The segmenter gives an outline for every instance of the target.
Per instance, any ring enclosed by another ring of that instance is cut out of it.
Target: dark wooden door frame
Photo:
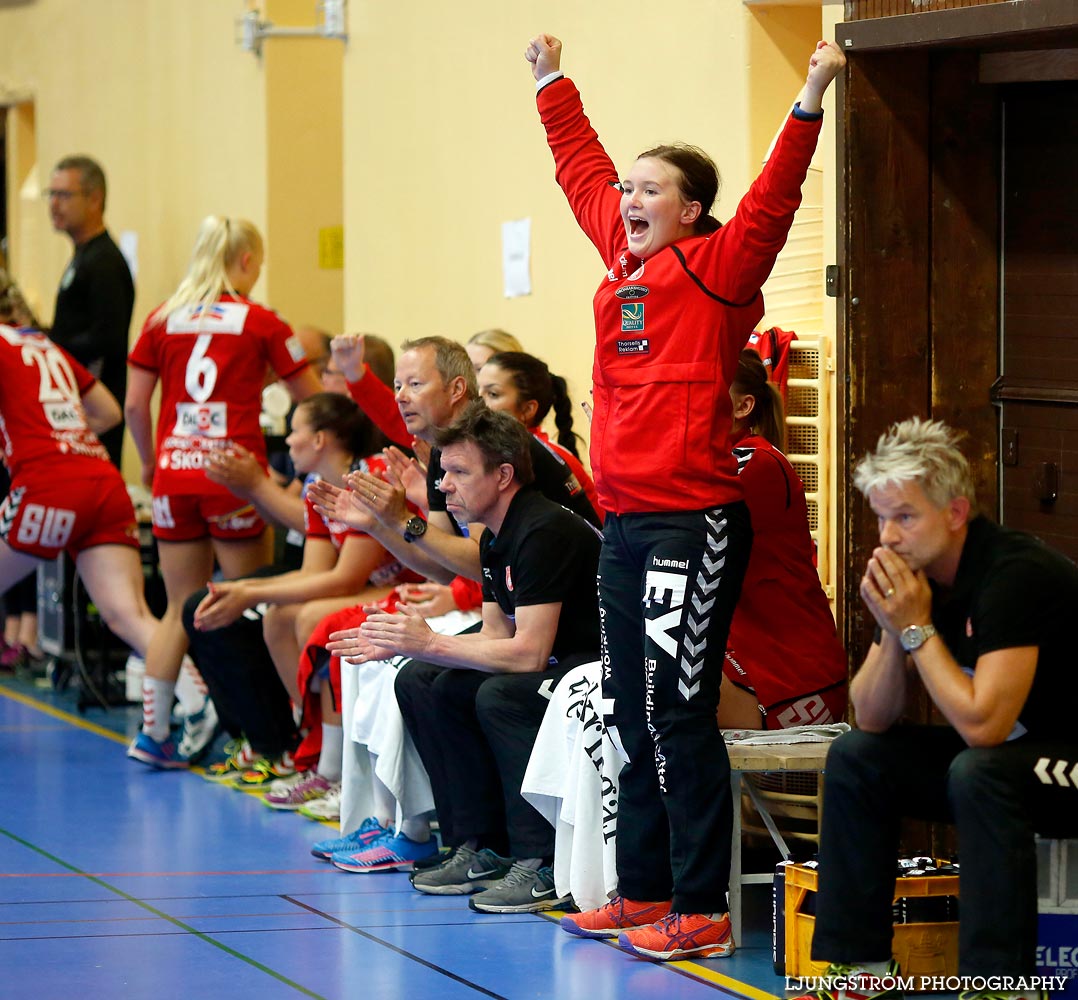
[[[995,127],[993,88],[977,86],[979,53],[1078,46],[1078,11],[1074,0],[1025,0],[1014,2],[841,23],[835,34],[849,56],[848,78],[840,82],[837,162],[843,166],[837,200],[837,243],[842,278],[836,347],[840,374],[836,402],[840,423],[837,462],[839,549],[836,612],[855,668],[872,628],[861,613],[857,585],[874,538],[870,511],[848,482],[853,465],[889,422],[916,413],[938,417],[970,432],[980,487],[990,513],[996,503],[996,419],[987,394],[998,359],[998,265],[988,274],[983,262],[998,211],[998,179],[990,162],[969,173],[961,165],[973,141]],[[871,170],[874,185],[914,188],[906,203],[899,197],[851,203],[850,169]],[[922,251],[968,227],[974,244],[936,260]],[[929,286],[936,267],[963,274],[962,287]],[[968,335],[932,340],[929,331],[957,325]],[[938,129],[933,163],[925,163],[929,129]],[[947,112],[965,115],[964,127],[947,129]],[[884,346],[868,338],[885,337],[890,322],[892,339]],[[882,153],[866,168],[866,149]],[[907,325],[902,338],[893,335],[894,325]],[[887,121],[866,111],[886,109]],[[979,385],[971,390],[971,371]]]

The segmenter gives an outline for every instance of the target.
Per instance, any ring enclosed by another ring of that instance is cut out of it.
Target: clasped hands
[[[931,622],[931,590],[924,570],[913,571],[903,558],[886,547],[877,547],[870,558],[860,585],[861,596],[880,628],[898,638],[903,629],[911,625],[923,625]]]
[[[387,612],[377,604],[364,606],[365,620],[360,626],[332,632],[326,647],[330,653],[359,663],[385,659],[395,654],[419,658],[428,650],[436,635],[426,623],[421,610],[409,604],[399,604],[397,612]]]

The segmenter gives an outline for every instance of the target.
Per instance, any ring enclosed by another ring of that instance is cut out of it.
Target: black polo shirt
[[[1018,720],[1032,738],[1077,740],[1068,720],[1071,709],[1078,704],[1078,638],[1074,624],[1078,613],[1078,566],[1031,535],[1003,528],[980,516],[970,522],[954,584],[949,590],[933,584],[932,620],[959,666],[973,671],[979,656],[1001,649],[1036,646],[1039,658],[1031,690]]]
[[[485,528],[480,541],[483,599],[496,602],[507,618],[514,619],[517,607],[561,603],[561,609],[557,633],[552,650],[552,660],[560,661],[571,655],[592,655],[599,658],[600,634],[596,578],[601,540],[597,530],[575,514],[532,489],[522,489],[513,498],[497,536]]]
[[[103,232],[75,248],[74,254],[62,277],[56,299],[53,325],[49,332],[50,339],[65,349],[104,384],[123,407],[126,391],[128,343],[134,299],[134,285],[126,259],[108,233]],[[115,464],[119,465],[123,431],[123,424],[100,435]]]
[[[534,487],[543,495],[554,502],[572,511],[597,528],[601,524],[583,488],[567,464],[531,434],[529,443],[534,475]],[[443,474],[440,458],[440,449],[432,448],[427,473],[428,510],[447,512],[446,497],[438,488]],[[461,535],[460,526],[453,522]]]

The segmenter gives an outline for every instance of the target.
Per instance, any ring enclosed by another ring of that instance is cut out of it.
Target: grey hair
[[[456,342],[440,336],[425,336],[404,341],[400,346],[400,353],[427,348],[432,348],[435,352],[435,366],[446,386],[454,379],[459,377],[464,380],[466,389],[466,399],[470,402],[477,400],[479,396],[475,369],[463,346]]]
[[[874,490],[890,485],[900,486],[912,482],[919,484],[929,501],[939,509],[958,497],[968,498],[971,508],[976,508],[975,491],[969,463],[957,445],[963,436],[942,422],[914,417],[891,426],[878,440],[875,451],[866,454],[856,467],[853,476],[854,485],[866,497]]]

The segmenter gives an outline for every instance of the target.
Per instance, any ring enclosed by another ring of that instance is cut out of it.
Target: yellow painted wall
[[[262,57],[265,75],[266,140],[267,243],[273,267],[272,306],[294,325],[314,325],[336,334],[342,331],[344,270],[336,261],[320,259],[320,233],[330,236],[343,225],[342,81],[344,45],[336,39],[287,37],[265,39]],[[312,0],[267,0],[262,15],[277,27],[309,27],[316,22]]]
[[[35,102],[38,188],[46,188],[53,163],[66,153],[87,153],[103,163],[109,187],[106,221],[114,236],[126,229],[139,237],[139,268],[134,326],[173,289],[185,269],[200,218],[212,211],[245,216],[265,226],[265,118],[261,68],[254,58],[241,52],[234,40],[237,5],[216,0],[37,0],[0,8],[0,35],[4,40],[0,69],[0,89]],[[46,207],[28,185],[13,207],[18,224],[36,233],[36,240],[13,241],[10,263],[47,321],[51,317],[56,285],[72,250],[66,235],[51,233]]]
[[[684,139],[708,149],[720,166],[725,184],[717,215],[727,218],[757,170],[761,151],[798,88],[807,51],[798,56],[797,27],[819,17],[819,9],[772,18],[735,0],[674,0],[656,9],[622,9],[570,0],[473,1],[466,5],[348,2],[349,41],[266,40],[261,59],[236,45],[236,21],[248,5],[244,0],[30,0],[0,7],[0,102],[32,98],[37,164],[11,205],[11,266],[46,320],[71,245],[49,228],[45,207],[36,197],[57,157],[77,150],[100,158],[110,178],[107,222],[114,234],[132,229],[140,239],[135,326],[172,289],[184,269],[199,219],[211,211],[247,216],[268,234],[268,267],[255,295],[278,308],[291,322],[379,332],[395,344],[408,337],[436,333],[462,339],[487,326],[503,326],[567,377],[578,402],[589,392],[592,343],[591,296],[604,271],[597,254],[580,233],[557,187],[534,102],[534,84],[522,51],[533,33],[546,29],[565,40],[564,67],[581,88],[589,114],[618,166],[626,170],[637,152],[657,142]],[[525,217],[532,219],[532,295],[506,300],[502,288],[501,223]],[[277,24],[313,24],[314,0],[263,0],[252,5]],[[346,248],[343,272],[318,268],[317,232],[343,222]]]
[[[591,297],[604,272],[600,259],[578,228],[553,177],[552,163],[535,107],[533,79],[522,54],[531,35],[544,29],[564,40],[563,68],[579,85],[590,117],[618,167],[625,172],[638,152],[657,142],[683,139],[704,147],[716,159],[724,178],[719,218],[728,217],[756,172],[764,149],[800,87],[813,41],[802,44],[797,73],[784,60],[765,96],[753,92],[752,83],[775,68],[752,57],[762,15],[748,12],[739,0],[676,0],[661,6],[619,8],[568,0],[512,3],[478,0],[465,5],[353,3],[349,12],[350,39],[345,59],[345,124],[346,326],[381,333],[395,344],[405,337],[437,333],[462,340],[483,327],[502,326],[568,378],[575,401],[587,397],[593,339]],[[501,222],[526,217],[532,219],[532,295],[511,300],[502,296]],[[818,7],[785,19],[795,26],[821,21]]]
[[[768,4],[754,3],[748,7],[747,57],[751,98],[753,112],[750,117],[750,154],[755,162],[761,162],[780,123],[784,106],[792,103],[804,81],[814,40],[822,37],[821,10],[820,6],[775,6]],[[771,113],[772,109],[778,109],[778,119]]]
[[[563,69],[577,82],[594,125],[619,168],[626,171],[637,153],[658,141],[682,139],[702,145],[718,160],[727,186],[719,214],[729,214],[748,181],[745,13],[739,0],[682,0],[656,8],[620,8],[562,0],[508,4],[476,0],[464,6],[351,3],[349,43],[345,61],[345,114],[346,322],[350,328],[377,331],[391,340],[436,333],[463,340],[482,327],[503,326],[568,379],[574,400],[584,399],[589,389],[593,333],[590,299],[605,270],[595,250],[579,230],[553,178],[553,167],[535,106],[533,77],[522,53],[532,34],[546,30],[564,41]],[[502,296],[501,223],[525,217],[532,219],[532,296],[510,299]]]

